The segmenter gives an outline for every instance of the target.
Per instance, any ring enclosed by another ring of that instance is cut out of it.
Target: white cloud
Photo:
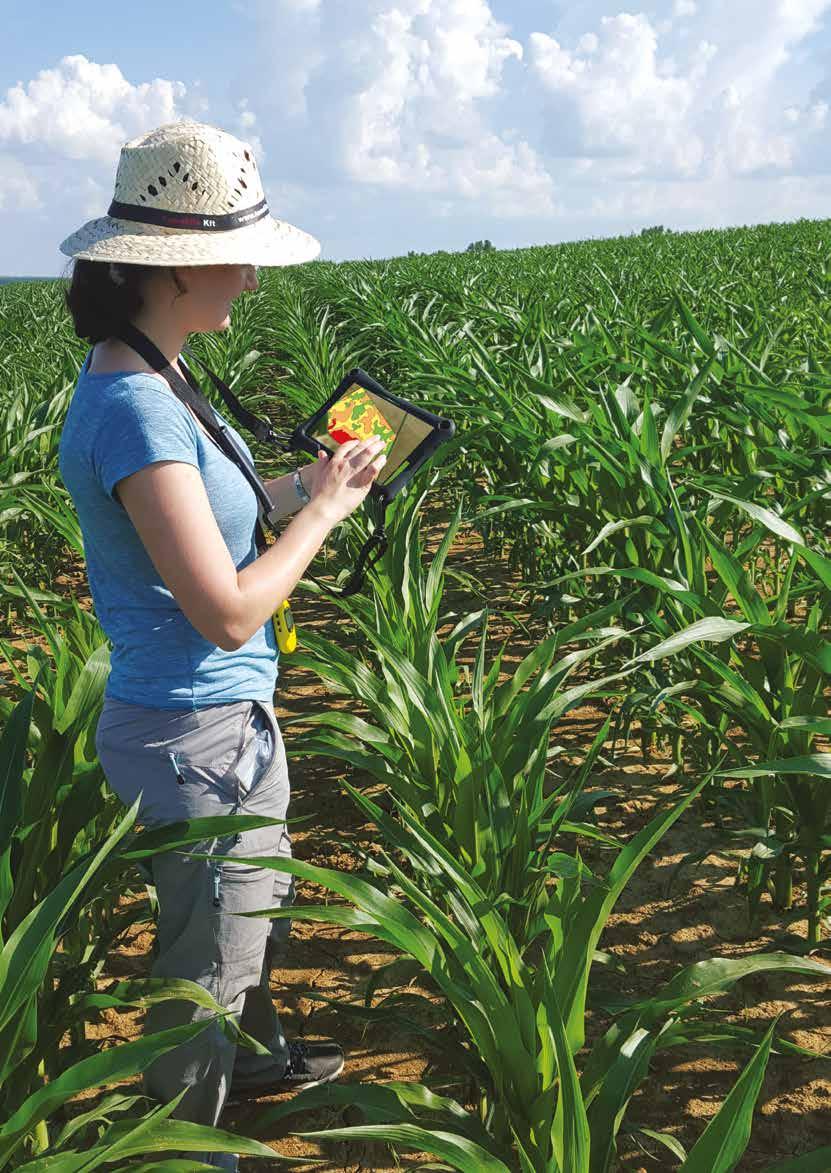
[[[183,116],[204,117],[208,104],[196,82],[190,93],[182,82],[160,79],[131,84],[116,64],[99,64],[80,54],[63,57],[55,67],[42,69],[33,79],[11,86],[0,100],[0,205],[27,209],[40,208],[40,226],[35,234],[46,259],[27,259],[20,268],[26,272],[53,265],[58,242],[84,221],[103,214],[110,203],[121,146],[125,142],[165,122],[174,121]],[[27,222],[20,216],[17,230],[26,240]],[[4,251],[14,251],[16,241],[1,241]],[[0,271],[9,271],[8,262],[0,261]]]
[[[261,0],[256,12],[260,27],[261,58],[257,72],[258,101],[268,103],[272,121],[282,119],[274,137],[290,146],[302,143],[325,158],[320,170],[328,179],[446,197],[516,210],[522,206],[538,215],[554,212],[554,185],[541,159],[521,133],[509,140],[487,118],[488,105],[506,94],[506,68],[523,60],[523,47],[496,18],[485,0],[353,0],[347,12],[340,6],[284,0]]]
[[[74,54],[0,94],[0,206],[26,208],[40,195],[56,237],[107,207],[120,148],[131,137],[184,115],[215,123],[249,142],[257,154],[273,213],[310,228],[326,226],[348,255],[370,254],[382,238],[386,249],[460,238],[498,237],[499,225],[527,240],[601,234],[655,223],[686,227],[826,213],[831,173],[831,68],[824,79],[831,0],[660,0],[628,6],[621,0],[581,0],[581,5],[515,5],[506,0],[228,0],[238,17],[239,39],[226,47],[227,69],[198,80],[126,79],[117,64],[100,64]],[[528,24],[529,9],[558,14],[550,25]],[[183,44],[182,70],[195,70]],[[52,193],[61,192],[61,203],[51,210]]]
[[[0,209],[20,209],[37,208],[42,206],[37,184],[33,176],[24,164],[8,154],[0,152]]]
[[[730,0],[729,9],[719,0],[708,0],[706,7],[701,6],[698,26],[718,28],[719,58],[710,74],[713,90],[720,91],[731,85],[742,101],[764,102],[768,88],[779,70],[788,63],[796,46],[819,29],[822,17],[831,9],[831,0]]]
[[[552,97],[548,146],[552,153],[617,156],[631,161],[623,171],[634,176],[659,169],[665,174],[692,175],[699,169],[706,149],[702,136],[689,125],[702,80],[717,49],[708,40],[699,42],[682,72],[673,62],[659,57],[657,32],[645,15],[624,13],[603,19],[587,54],[587,35],[582,36],[574,53],[562,47],[554,37],[536,31],[529,38],[531,67],[542,88]]]
[[[814,131],[824,130],[828,122],[829,104],[825,101],[816,101],[802,108],[798,107],[787,107],[783,113],[788,122],[800,122],[802,126]]]
[[[411,196],[418,215],[467,222],[471,217],[550,222],[550,239],[557,239],[559,223],[581,221],[589,233],[647,216],[675,224],[707,224],[718,214],[737,214],[729,184],[755,176],[767,204],[780,206],[769,183],[806,166],[806,158],[831,158],[821,142],[831,91],[808,95],[792,60],[820,27],[831,0],[667,0],[627,10],[613,0],[592,0],[560,10],[559,26],[521,33],[498,18],[514,13],[507,0],[352,0],[347,7],[332,0],[246,0],[246,15],[255,22],[257,47],[247,85],[256,98],[262,136],[282,180],[291,179],[315,193],[315,207],[354,217],[342,194],[355,191],[370,209],[382,200]],[[749,207],[751,188],[741,183],[735,188]]]
[[[582,34],[572,50],[547,33],[534,31],[529,38],[529,64],[545,98],[547,127],[545,154],[595,159],[608,179],[628,181],[675,178],[724,180],[727,176],[787,171],[798,166],[807,146],[825,125],[827,103],[819,98],[803,109],[797,103],[775,100],[776,81],[798,45],[818,29],[822,15],[831,7],[831,0],[732,0],[729,15],[719,0],[675,0],[673,15],[687,19],[684,38],[671,37],[672,20],[655,25],[643,12],[601,16],[596,29]]]
[[[112,190],[97,179],[90,175],[85,175],[80,179],[75,192],[82,221],[98,217],[107,206],[112,198]]]
[[[93,63],[81,54],[62,58],[57,68],[43,70],[27,85],[20,81],[8,90],[0,108],[0,140],[13,144],[37,144],[71,159],[87,159],[102,163],[113,163],[123,142],[159,124],[175,120],[180,112],[176,105],[187,93],[182,82],[159,79],[135,85],[126,80],[117,65]]]
[[[248,108],[249,102],[248,98],[241,98],[238,103],[238,108],[236,116],[236,126],[228,129],[250,145],[256,155],[259,167],[262,168],[266,158],[266,152],[261,139],[255,129],[257,122],[257,115]]]

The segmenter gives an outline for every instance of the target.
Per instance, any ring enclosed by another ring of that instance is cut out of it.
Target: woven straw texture
[[[128,142],[122,148],[115,182],[114,199],[128,205],[206,216],[220,216],[252,208],[266,198],[251,146],[220,129],[190,120],[167,124]],[[320,253],[320,242],[297,227],[269,215],[247,226],[221,231],[162,227],[104,215],[88,222],[59,245],[63,254],[81,259],[167,265],[253,264],[264,266],[283,266],[311,260]]]

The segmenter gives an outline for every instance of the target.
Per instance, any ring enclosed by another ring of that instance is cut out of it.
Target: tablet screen
[[[384,439],[387,462],[377,479],[377,483],[384,483],[392,478],[407,458],[432,431],[431,425],[408,413],[396,405],[374,394],[359,384],[352,383],[342,397],[329,408],[326,417],[326,431],[315,434],[315,439],[331,452],[340,444],[353,439],[364,440],[376,434]]]

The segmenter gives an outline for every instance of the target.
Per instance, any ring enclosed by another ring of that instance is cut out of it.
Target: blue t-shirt
[[[258,557],[254,529],[258,511],[256,495],[240,470],[205,433],[160,375],[137,372],[88,373],[91,352],[87,353],[63,426],[59,448],[59,471],[74,502],[81,528],[89,583],[96,616],[113,646],[105,697],[161,709],[189,710],[248,699],[273,703],[277,674],[278,647],[270,619],[239,649],[226,652],[204,638],[188,620],[158,574],[126,510],[113,494],[113,486],[122,478],[154,462],[173,459],[199,468],[213,512],[237,571]],[[212,407],[250,459],[250,449],[237,431]]]

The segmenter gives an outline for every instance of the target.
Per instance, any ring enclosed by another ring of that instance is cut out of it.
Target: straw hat
[[[190,119],[164,125],[125,144],[121,149],[113,200],[106,216],[89,221],[60,244],[61,253],[75,258],[152,265],[253,264],[263,266],[283,266],[311,260],[320,253],[320,243],[308,233],[270,215],[253,152],[248,144],[217,128]]]

